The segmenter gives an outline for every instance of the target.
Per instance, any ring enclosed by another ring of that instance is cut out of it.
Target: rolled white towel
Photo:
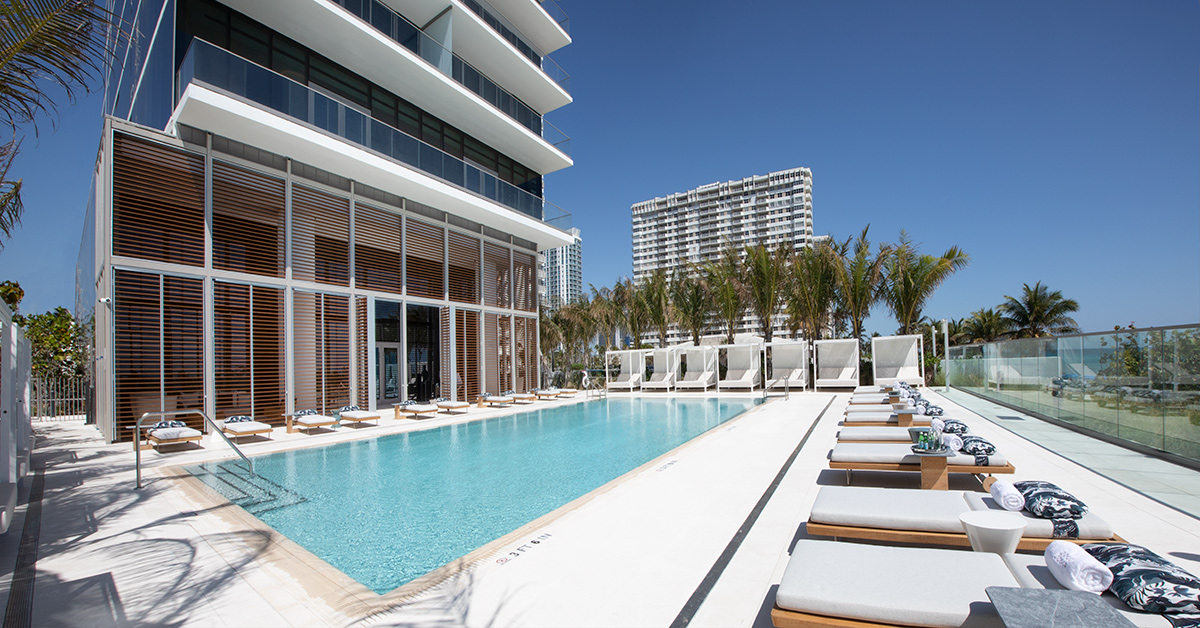
[[[1016,512],[1023,510],[1025,503],[1025,499],[1022,493],[1009,481],[999,479],[992,483],[989,491],[995,502],[1007,510]]]
[[[954,451],[961,451],[964,444],[962,439],[959,435],[950,433],[942,433],[942,441],[944,445]]]
[[[905,389],[901,388],[899,391],[899,396],[904,399],[907,399],[911,397],[911,392]]]
[[[935,419],[931,419],[930,424],[931,428],[937,431],[944,431],[945,425],[943,420],[934,418]],[[921,413],[924,414],[924,412]]]
[[[1046,566],[1060,584],[1069,589],[1099,594],[1104,592],[1112,584],[1113,576],[1111,570],[1075,543],[1056,539],[1048,545],[1044,553]]]

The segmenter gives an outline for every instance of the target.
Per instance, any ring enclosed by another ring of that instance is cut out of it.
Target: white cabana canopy
[[[669,390],[675,386],[679,377],[679,351],[674,348],[652,350],[653,370],[651,377],[642,384],[642,389],[652,389]]]
[[[632,391],[640,388],[644,378],[646,350],[626,350],[622,351],[606,351],[606,387],[610,389],[620,389]],[[609,366],[614,358],[618,359],[620,363],[620,370],[616,378],[609,378]]]
[[[748,388],[752,390],[758,386],[760,370],[760,357],[762,350],[762,344],[736,344],[732,345],[724,345],[726,352],[727,367],[726,376],[719,381],[719,388]]]
[[[719,351],[716,346],[705,346],[681,348],[687,367],[687,372],[677,379],[676,389],[699,389],[707,391],[709,387],[717,385],[718,363],[718,355]]]
[[[808,379],[808,370],[810,361],[808,344],[801,342],[780,342],[768,343],[771,353],[772,373],[768,384],[775,388],[793,388],[803,390],[807,387]]]
[[[856,387],[859,383],[859,344],[857,339],[833,339],[814,341],[815,357],[815,370],[814,389],[819,389],[823,387]]]
[[[924,385],[923,340],[923,335],[901,335],[872,338],[872,367],[875,385],[883,386],[892,385],[902,381],[914,386]]]

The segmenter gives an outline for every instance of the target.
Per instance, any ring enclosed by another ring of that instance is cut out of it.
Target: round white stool
[[[1005,511],[988,510],[984,511],[973,511],[961,514],[959,518],[965,530],[973,550],[979,552],[986,552],[1002,554],[1011,553],[1015,551],[1019,543],[1026,525],[1024,519],[1019,515]]]

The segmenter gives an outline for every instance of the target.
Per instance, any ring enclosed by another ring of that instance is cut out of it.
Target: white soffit
[[[541,6],[537,0],[487,0],[498,9],[509,22],[516,25],[523,35],[529,39],[537,48],[546,53],[551,53],[571,43],[571,38],[562,28]]]

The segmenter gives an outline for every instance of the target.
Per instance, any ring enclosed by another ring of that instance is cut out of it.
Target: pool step
[[[226,463],[221,465],[202,465],[188,468],[189,472],[232,502],[252,514],[257,515],[273,510],[292,506],[307,502],[306,498],[260,475],[251,475],[243,468]]]

